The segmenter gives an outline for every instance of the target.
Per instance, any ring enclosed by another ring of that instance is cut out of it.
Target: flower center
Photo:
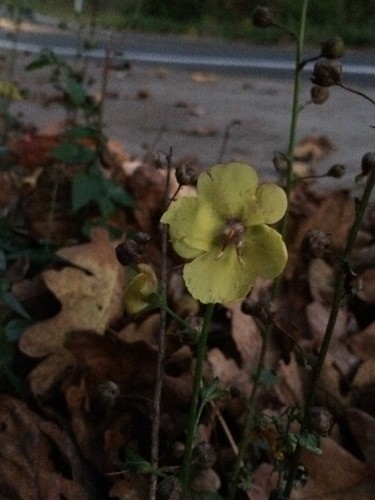
[[[217,258],[218,260],[223,254],[225,249],[229,244],[233,244],[235,246],[238,258],[242,264],[241,250],[244,244],[245,239],[244,236],[245,230],[245,226],[241,219],[233,218],[228,218],[225,222],[222,232],[222,238],[221,243],[222,245],[221,250]]]

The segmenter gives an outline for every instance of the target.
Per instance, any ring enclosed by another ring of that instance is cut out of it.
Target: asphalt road
[[[133,155],[138,158],[148,151],[167,151],[172,147],[176,158],[183,158],[204,167],[214,164],[221,155],[224,133],[229,124],[234,122],[222,159],[249,162],[259,169],[264,178],[275,178],[272,162],[273,151],[286,151],[288,141],[292,95],[291,70],[273,67],[284,62],[291,64],[293,56],[288,48],[267,48],[175,37],[153,36],[137,34],[117,34],[112,41],[104,32],[100,43],[109,43],[128,60],[133,53],[131,69],[127,71],[112,71],[110,78],[104,116],[107,136],[117,140]],[[319,161],[314,162],[317,172],[322,173],[335,163],[343,163],[347,168],[347,175],[337,184],[352,189],[362,155],[375,149],[375,107],[365,100],[340,88],[332,88],[329,100],[322,106],[307,106],[300,114],[297,138],[302,139],[307,136],[324,137],[332,143],[333,149]],[[29,99],[14,105],[15,111],[23,114],[23,119],[42,127],[51,125],[65,116],[60,104],[45,105],[51,93],[48,69],[40,72],[23,73],[23,64],[34,56],[22,56],[18,64],[17,76],[22,84],[30,90]],[[77,39],[70,34],[59,32],[52,26],[37,27],[30,25],[20,36],[23,44],[42,44],[50,48],[55,44],[74,53]],[[370,73],[375,67],[375,54],[369,53],[349,53],[343,60],[344,68],[364,66],[370,71],[363,76],[352,71],[353,86],[375,98],[375,76]],[[242,66],[220,66],[205,63],[217,57],[238,61],[255,61],[253,68]],[[91,89],[93,93],[100,91],[101,65],[94,58],[89,65],[89,73],[95,82]],[[309,100],[309,70],[303,77],[301,103]],[[190,63],[176,65],[161,59],[156,59],[156,55],[190,59]],[[192,64],[191,57],[202,59],[202,64]],[[146,54],[154,54],[154,60],[145,60]],[[261,66],[260,61],[267,61],[267,68]]]
[[[211,70],[228,73],[274,77],[291,77],[294,69],[294,53],[290,47],[272,47],[256,46],[244,43],[232,43],[216,40],[195,39],[190,37],[149,35],[129,32],[112,32],[100,31],[95,34],[96,48],[85,52],[87,56],[96,59],[104,58],[106,48],[111,48],[118,59],[137,64],[162,64],[173,68]],[[17,44],[20,49],[35,52],[44,47],[48,47],[63,55],[75,55],[80,43],[89,38],[89,32],[73,24],[66,30],[61,30],[54,19],[37,17],[41,22],[37,23],[26,21],[22,23],[20,32],[17,37]],[[369,86],[375,85],[375,51],[349,51],[344,58],[346,82],[358,81]],[[15,29],[13,24],[3,20],[0,24],[0,47],[9,48],[14,46],[12,35]],[[306,58],[316,55],[315,49],[306,49]],[[306,72],[311,72],[311,65],[307,65]]]

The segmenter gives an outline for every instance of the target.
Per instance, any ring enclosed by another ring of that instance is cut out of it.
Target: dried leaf
[[[29,409],[25,403],[3,394],[0,398],[0,418],[2,425],[2,431],[0,435],[0,466],[1,490],[5,498],[21,498],[27,500],[52,500],[59,498],[88,500],[93,497],[89,494],[89,484],[84,484],[85,479],[84,471],[73,444],[67,435],[53,423],[44,421]],[[68,464],[70,472],[69,477],[65,476],[63,470]],[[62,470],[57,469],[63,463]]]
[[[22,352],[32,357],[38,358],[56,353],[60,357],[61,365],[58,370],[63,370],[64,363],[65,349],[64,345],[67,333],[77,330],[90,330],[103,334],[108,325],[122,315],[122,296],[125,277],[123,269],[116,259],[114,249],[105,230],[99,229],[92,233],[92,242],[78,246],[63,248],[57,254],[78,267],[67,267],[60,271],[48,270],[42,274],[47,287],[51,290],[61,303],[61,310],[56,316],[35,324],[26,330],[20,342],[20,348]],[[45,390],[48,383],[48,376],[43,385]],[[33,389],[39,391],[36,384]]]
[[[349,337],[347,341],[348,346],[356,356],[363,360],[366,360],[375,357],[375,322],[373,322],[364,330],[360,332]]]
[[[254,320],[251,316],[244,314],[241,310],[241,305],[238,303],[234,303],[226,306],[231,315],[232,331],[232,337],[240,354],[243,368],[247,373],[252,373],[256,367],[258,362],[262,342],[259,329]]]
[[[375,418],[367,413],[356,408],[348,408],[345,412],[345,417],[346,421],[350,427],[352,433],[363,454],[365,461],[368,465],[375,466]]]
[[[371,498],[369,497],[364,497],[359,494],[363,487],[369,487],[373,494],[375,494],[375,483],[373,479],[373,470],[365,464],[361,462],[330,438],[324,438],[322,441],[322,455],[318,456],[308,452],[303,452],[301,460],[306,467],[309,473],[309,478],[306,486],[303,488],[294,492],[291,498],[294,500],[352,500],[355,498]]]

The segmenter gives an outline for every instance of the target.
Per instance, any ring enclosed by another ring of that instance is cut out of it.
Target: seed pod
[[[212,445],[209,443],[202,441],[197,444],[193,450],[192,457],[192,464],[197,467],[203,469],[212,467],[215,463],[217,459],[216,453]]]
[[[329,87],[333,85],[341,83],[342,68],[342,64],[337,61],[323,60],[325,61],[319,61],[315,63],[313,73],[311,80],[314,84],[323,87]]]
[[[254,10],[252,15],[252,19],[254,26],[261,28],[266,28],[273,25],[273,23],[272,12],[270,8],[265,6],[257,6]]]
[[[115,405],[119,398],[121,394],[120,389],[118,385],[112,381],[109,380],[104,382],[97,387],[97,392],[100,399],[103,405],[107,408],[111,408]]]
[[[340,36],[335,36],[328,39],[324,42],[321,47],[321,56],[327,59],[336,59],[342,57],[344,54],[345,49],[345,45],[343,40]]]
[[[287,171],[287,164],[288,164],[286,155],[285,154],[281,152],[275,151],[273,155],[273,157],[272,161],[275,169],[278,173],[283,174]]]
[[[119,244],[116,248],[116,256],[118,261],[124,266],[133,264],[138,262],[138,245],[136,241],[132,239],[128,239],[124,242]]]
[[[177,181],[180,186],[189,185],[195,185],[197,182],[197,175],[196,171],[192,167],[188,167],[184,165],[183,165],[176,167],[176,174],[175,172],[176,179]]]
[[[329,177],[337,178],[341,178],[345,173],[345,166],[341,164],[334,164],[328,171],[326,175]]]
[[[311,101],[315,104],[322,104],[328,99],[329,95],[329,90],[327,87],[323,87],[318,85],[315,85],[311,87],[310,91]]]
[[[314,258],[326,256],[330,249],[331,241],[329,235],[322,231],[317,229],[315,229],[307,232],[302,242],[301,249],[302,252]]]
[[[329,410],[324,407],[312,407],[309,413],[309,422],[312,430],[317,434],[322,437],[326,437],[329,433],[332,427],[333,423],[333,417]]]
[[[367,152],[362,158],[361,163],[362,173],[363,175],[367,175],[369,174],[371,170],[375,168],[375,153],[373,152]]]

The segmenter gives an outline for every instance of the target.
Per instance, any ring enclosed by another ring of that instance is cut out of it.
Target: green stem
[[[303,0],[300,23],[300,28],[296,41],[294,84],[291,118],[287,158],[286,189],[287,198],[289,200],[294,181],[293,168],[293,156],[296,139],[297,126],[300,108],[300,90],[301,76],[303,68],[303,52],[305,33],[308,0]],[[235,462],[229,487],[229,493],[228,500],[233,500],[235,496],[241,469],[243,465],[245,453],[250,443],[250,433],[253,423],[253,418],[254,404],[260,388],[260,382],[263,369],[264,369],[265,359],[273,326],[270,324],[263,333],[262,338],[262,346],[252,389],[247,405],[243,435],[238,454]],[[288,220],[288,211],[281,222],[280,233],[284,239],[286,235]],[[272,300],[276,297],[280,290],[281,280],[279,277],[274,283],[272,294]]]
[[[296,40],[295,65],[294,80],[293,95],[290,130],[287,157],[286,190],[288,200],[289,200],[294,180],[293,168],[294,158],[294,152],[300,107],[300,95],[301,77],[303,69],[303,52],[305,35],[308,0],[304,0],[303,2],[300,21],[300,28],[298,36]],[[288,218],[288,211],[282,220],[280,231],[284,238],[287,230]]]
[[[301,426],[300,435],[308,429],[309,425],[309,414],[311,409],[315,403],[319,387],[323,367],[329,348],[344,292],[345,277],[345,269],[342,267],[337,278],[330,314],[324,337],[312,375],[312,384],[309,391],[304,411],[304,416]],[[348,237],[347,243],[342,256],[342,263],[349,259],[354,246],[359,229],[375,183],[375,168],[372,168],[367,180],[365,189],[359,205],[356,211],[356,216]],[[288,499],[291,493],[301,453],[301,447],[299,443],[298,444],[292,458],[288,477],[282,499]]]
[[[191,402],[189,410],[187,435],[185,445],[185,449],[180,476],[182,489],[182,500],[186,500],[189,498],[188,489],[190,477],[191,459],[196,432],[197,422],[198,406],[203,370],[203,366],[205,357],[208,334],[215,305],[213,304],[208,304],[206,310],[203,325],[198,340],[197,346],[195,370],[194,375]]]

